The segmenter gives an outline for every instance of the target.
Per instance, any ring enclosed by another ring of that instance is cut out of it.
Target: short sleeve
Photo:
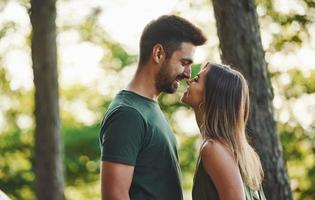
[[[102,161],[108,161],[131,165],[135,165],[138,154],[142,146],[145,130],[144,121],[140,113],[136,109],[129,107],[119,107],[114,110],[106,114],[101,127],[100,137],[101,151],[101,157]]]

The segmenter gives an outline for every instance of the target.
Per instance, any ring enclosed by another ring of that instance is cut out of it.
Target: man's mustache
[[[190,78],[188,76],[183,73],[179,75],[178,75],[176,79],[180,81],[184,79]]]

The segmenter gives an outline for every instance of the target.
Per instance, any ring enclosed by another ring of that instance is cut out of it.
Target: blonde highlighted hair
[[[258,190],[261,185],[263,177],[263,172],[261,163],[258,155],[248,142],[245,131],[249,113],[249,91],[247,83],[245,79],[241,73],[225,65],[213,64],[208,63],[205,67],[209,68],[206,76],[205,87],[205,97],[202,108],[203,108],[203,114],[202,135],[205,141],[208,140],[214,140],[219,142],[226,146],[231,151],[238,166],[244,183],[253,190]]]

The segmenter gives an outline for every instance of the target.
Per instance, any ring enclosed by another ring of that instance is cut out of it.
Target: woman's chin
[[[185,99],[185,95],[183,95],[180,99],[180,100],[182,103],[186,103]]]

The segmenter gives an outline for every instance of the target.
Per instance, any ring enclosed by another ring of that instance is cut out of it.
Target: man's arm
[[[101,166],[101,194],[102,200],[128,200],[130,199],[129,195],[129,191],[131,184],[132,179],[134,170],[134,166],[117,163],[105,161],[102,161]]]

